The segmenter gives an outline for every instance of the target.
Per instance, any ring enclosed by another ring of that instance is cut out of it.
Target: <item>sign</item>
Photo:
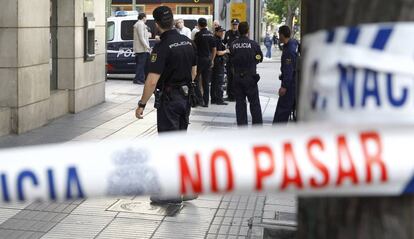
[[[246,3],[231,3],[231,19],[239,19],[240,22],[245,21],[247,21],[247,8]]]
[[[304,120],[345,122],[355,122],[357,116],[360,122],[394,122],[410,123],[414,122],[414,47],[412,43],[414,39],[414,23],[404,23],[392,24],[384,23],[382,24],[371,24],[352,27],[342,27],[329,31],[321,31],[305,37],[303,50],[305,54],[303,69],[304,74],[302,89],[306,89],[301,96],[301,106],[300,115]]]
[[[247,193],[257,192],[286,193],[294,193],[298,195],[398,195],[406,193],[414,193],[414,161],[410,159],[414,153],[414,149],[411,145],[414,139],[414,127],[360,126],[345,127],[341,125],[313,124],[294,127],[265,129],[245,129],[237,131],[226,131],[193,135],[177,133],[153,139],[119,142],[68,144],[0,150],[0,159],[4,161],[0,170],[0,202],[32,201],[37,199],[59,201],[94,197],[159,194],[166,196],[200,194]],[[198,144],[203,137],[203,144]]]

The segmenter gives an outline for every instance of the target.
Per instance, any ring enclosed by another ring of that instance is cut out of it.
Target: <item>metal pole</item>
[[[132,10],[135,11],[136,11],[136,0],[132,0]]]

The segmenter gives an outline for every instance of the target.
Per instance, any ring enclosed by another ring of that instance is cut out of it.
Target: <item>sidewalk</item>
[[[292,196],[258,195],[203,196],[194,201],[186,202],[181,206],[158,207],[150,205],[148,198],[131,197],[87,200],[62,203],[38,203],[0,206],[0,238],[262,238],[265,232],[263,228],[273,224],[277,220],[295,223],[296,201]],[[143,120],[137,120],[134,115],[137,102],[142,91],[142,86],[133,85],[131,81],[123,81],[111,80],[106,83],[106,102],[76,115],[68,115],[52,122],[46,126],[18,136],[11,135],[0,138],[0,148],[52,143],[64,143],[76,141],[104,141],[118,139],[131,140],[144,137],[157,137],[156,124],[156,112],[152,106],[153,102],[148,103]],[[192,110],[189,129],[190,134],[209,130],[236,129],[235,104],[231,103],[227,106],[211,106],[207,108],[197,108]],[[275,78],[279,65],[273,61],[261,64],[259,68],[262,78],[260,85],[262,110],[266,127],[270,127],[277,101],[274,92],[280,83]]]

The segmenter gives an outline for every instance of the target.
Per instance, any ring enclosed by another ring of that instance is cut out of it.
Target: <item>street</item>
[[[107,199],[96,199],[59,203],[38,203],[15,205],[1,205],[0,210],[0,238],[263,238],[265,226],[281,220],[295,225],[296,202],[293,197],[284,195],[252,195],[201,196],[198,200],[183,203],[182,206],[150,206],[148,198],[130,197]],[[124,140],[133,140],[137,138],[157,137],[156,124],[156,112],[149,103],[143,120],[137,120],[133,114],[143,87],[126,80],[108,80],[106,84],[106,102],[102,104],[74,115],[67,115],[50,123],[43,127],[18,136],[11,135],[0,138],[0,148],[17,147],[42,144],[93,141]],[[196,108],[191,111],[189,134],[213,130],[236,129],[234,102],[226,106],[213,105],[208,108]],[[280,84],[277,80],[279,64],[276,57],[272,60],[267,60],[258,67],[261,77],[259,84],[261,102],[265,126],[270,128],[277,101],[276,92]]]

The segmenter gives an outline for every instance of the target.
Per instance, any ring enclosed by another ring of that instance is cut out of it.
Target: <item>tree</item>
[[[300,5],[301,1],[299,0],[265,0],[267,8],[267,10],[271,13],[275,14],[285,19],[286,25],[290,26],[293,30],[293,20]]]
[[[402,197],[352,197],[344,198],[340,197],[300,198],[298,212],[298,238],[339,239],[379,239],[392,238],[397,239],[414,238],[414,196],[404,196]],[[350,26],[364,23],[410,21],[414,21],[414,0],[395,0],[391,1],[373,0],[358,1],[354,0],[302,0],[303,25],[302,33],[311,33],[323,29],[329,29],[339,26]],[[397,125],[401,116],[393,115],[394,121]],[[355,114],[355,122],[361,121]]]
[[[273,29],[275,25],[278,25],[276,24],[280,23],[280,18],[279,16],[269,12],[266,12],[264,18],[265,23],[266,21],[266,27],[271,27]]]

